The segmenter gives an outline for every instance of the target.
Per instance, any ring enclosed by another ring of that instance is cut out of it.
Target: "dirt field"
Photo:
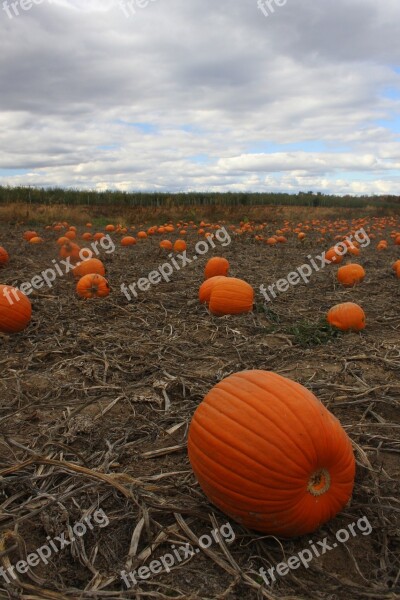
[[[356,259],[368,272],[364,283],[352,290],[338,286],[333,265],[313,275],[309,285],[300,284],[266,304],[258,289],[261,284],[270,285],[328,247],[316,242],[317,234],[310,234],[303,245],[292,235],[286,245],[273,248],[255,242],[252,237],[233,237],[230,246],[217,248],[173,275],[171,282],[162,282],[129,303],[119,287],[145,277],[165,260],[154,237],[131,248],[120,248],[117,235],[115,253],[102,254],[112,292],[106,300],[83,301],[76,296],[72,274],[57,279],[54,286],[31,294],[35,312],[29,329],[13,337],[0,335],[1,359],[0,410],[0,516],[2,535],[0,550],[3,569],[7,569],[101,508],[110,524],[89,530],[72,545],[66,546],[16,580],[0,576],[0,598],[47,599],[97,599],[158,598],[246,600],[259,598],[339,600],[400,598],[400,457],[400,281],[394,277],[391,266],[400,256],[392,242],[386,252],[377,252],[373,243]],[[196,482],[186,454],[187,428],[194,410],[210,388],[231,373],[252,368],[276,371],[308,387],[340,420],[354,443],[357,464],[356,485],[350,505],[338,516],[311,536],[287,541],[261,535],[241,527],[210,505]],[[215,318],[196,299],[206,260],[214,255],[226,256],[231,263],[231,275],[246,279],[256,290],[256,305],[253,314]],[[0,244],[9,250],[11,261],[1,272],[1,284],[19,285],[49,267],[57,256],[56,232],[37,229],[47,243],[33,247],[21,242],[24,227],[1,224]],[[232,543],[214,543],[166,571],[140,581],[128,589],[120,574],[122,570],[134,571],[189,541],[196,550],[198,538],[230,521],[235,538]],[[259,568],[269,569],[326,537],[332,546],[337,532],[365,516],[373,530],[367,535],[360,532],[318,558],[263,587]],[[341,301],[357,301],[367,313],[367,327],[362,334],[335,334],[325,324],[326,310]],[[189,233],[187,238],[190,257],[199,236]]]

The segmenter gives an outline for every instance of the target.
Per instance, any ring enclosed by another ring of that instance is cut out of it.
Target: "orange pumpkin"
[[[187,249],[187,245],[185,241],[183,240],[179,239],[175,241],[173,248],[174,252],[182,252],[186,250]]]
[[[208,279],[219,275],[223,276],[227,276],[230,266],[228,260],[224,258],[220,257],[212,257],[207,263],[205,269],[204,275],[205,279]]]
[[[336,264],[340,264],[343,260],[343,255],[340,254],[336,248],[337,247],[332,247],[334,248],[330,248],[325,254],[325,257],[328,261]]]
[[[40,244],[44,242],[43,238],[37,236],[32,238],[29,241],[30,244]]]
[[[199,299],[200,303],[209,303],[212,290],[215,284],[226,277],[222,275],[211,277],[208,279],[206,279],[200,287],[199,292]]]
[[[74,240],[76,238],[76,234],[75,230],[70,230],[65,233],[65,237],[69,239],[70,240]]]
[[[31,320],[32,310],[32,306],[28,297],[19,290],[10,286],[0,285],[0,331],[8,334],[17,333],[25,329]]]
[[[248,283],[240,279],[225,277],[213,285],[211,292],[209,304],[209,309],[211,313],[217,316],[221,316],[231,314],[239,314],[252,311],[254,302],[254,290]]]
[[[87,274],[80,279],[77,284],[76,289],[77,293],[80,297],[88,299],[91,298],[100,298],[107,297],[110,292],[109,286],[107,280],[102,276],[98,274]]]
[[[358,304],[350,302],[334,305],[328,312],[327,319],[329,324],[343,331],[360,331],[364,329],[366,324],[366,319],[364,311]]]
[[[134,245],[136,244],[136,240],[134,237],[130,236],[126,236],[121,239],[121,245],[124,246],[129,246]]]
[[[92,234],[88,232],[86,232],[82,234],[82,239],[86,240],[87,241],[91,240],[92,238]]]
[[[60,254],[61,258],[70,258],[72,263],[77,262],[80,260],[80,254],[81,248],[76,244],[70,241],[62,245],[60,249]]]
[[[168,251],[172,250],[173,246],[171,241],[167,240],[162,240],[159,245],[161,249]]]
[[[115,226],[112,224],[108,224],[105,228],[106,231],[109,232],[114,232],[115,230]]]
[[[364,269],[361,265],[357,264],[348,264],[338,269],[337,276],[338,280],[343,286],[347,287],[351,287],[363,281],[366,274]]]
[[[141,239],[146,239],[147,237],[147,233],[144,231],[139,231],[137,235],[138,238]]]
[[[37,233],[34,231],[25,231],[23,235],[24,240],[29,241],[31,241],[29,240],[35,237],[38,237]]]
[[[8,263],[9,259],[9,255],[7,251],[2,247],[0,247],[0,267],[5,265]]]
[[[104,276],[105,274],[105,267],[101,260],[95,258],[91,258],[80,263],[73,269],[73,273],[74,277],[78,278],[91,274],[98,274]]]
[[[204,492],[212,503],[234,520],[245,526],[270,535],[275,535],[287,538],[309,534],[331,519],[345,507],[352,493],[355,473],[355,461],[350,440],[338,421],[311,392],[301,385],[273,372],[253,370],[234,374],[221,381],[208,393],[195,412],[189,429],[188,444],[189,458],[194,472]]]
[[[98,232],[93,235],[93,240],[98,241],[106,236],[105,235],[103,232]]]

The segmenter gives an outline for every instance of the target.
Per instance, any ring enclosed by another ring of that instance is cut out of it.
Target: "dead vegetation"
[[[88,534],[9,584],[0,575],[0,598],[20,598],[25,600],[154,599],[216,600],[279,599],[359,600],[400,598],[400,521],[399,517],[400,437],[400,348],[399,281],[392,276],[390,265],[398,257],[394,247],[380,254],[372,246],[363,251],[361,260],[368,274],[364,284],[351,291],[336,286],[330,269],[314,275],[309,285],[296,286],[267,305],[258,291],[259,285],[272,283],[303,263],[308,254],[322,251],[311,239],[303,247],[293,238],[286,247],[272,248],[236,238],[231,245],[214,251],[229,258],[233,275],[246,279],[256,288],[257,308],[252,315],[214,318],[196,301],[205,259],[191,265],[129,303],[119,289],[121,283],[131,283],[158,266],[162,259],[154,239],[104,257],[112,292],[108,300],[83,302],[75,296],[72,276],[57,279],[54,288],[34,293],[34,318],[27,332],[13,337],[1,336],[0,431],[0,560],[4,569],[24,558],[101,507],[111,522]],[[357,462],[356,484],[351,504],[336,518],[309,537],[285,541],[251,532],[232,522],[236,541],[211,545],[175,567],[127,589],[120,576],[121,570],[133,571],[172,550],[171,545],[196,544],[198,538],[229,519],[208,503],[192,475],[186,452],[186,435],[192,413],[209,389],[222,378],[234,372],[253,368],[272,370],[296,380],[312,390],[340,420],[353,441]],[[56,255],[55,234],[41,231],[50,242],[32,249],[22,244],[20,226],[1,230],[12,259],[2,274],[2,283],[20,284],[48,267]],[[364,516],[372,523],[370,536],[359,535],[277,581],[274,585],[261,587],[260,567],[268,568],[309,547],[309,540],[334,539],[337,531]],[[322,321],[329,306],[349,299],[361,303],[367,314],[367,329],[361,334],[333,334]],[[189,236],[189,250],[197,239]]]

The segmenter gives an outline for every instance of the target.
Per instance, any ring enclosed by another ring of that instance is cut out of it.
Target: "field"
[[[367,278],[354,288],[343,288],[336,279],[337,266],[329,265],[268,303],[258,289],[272,284],[333,245],[336,237],[356,228],[352,218],[360,219],[359,211],[263,208],[251,213],[248,227],[231,213],[213,222],[229,231],[231,243],[223,245],[214,239],[216,247],[161,282],[129,301],[120,288],[138,281],[169,259],[159,247],[160,239],[179,239],[179,227],[169,234],[154,234],[130,247],[121,247],[119,233],[110,233],[116,251],[101,251],[111,292],[107,298],[87,300],[77,297],[72,273],[57,277],[52,287],[32,292],[33,316],[29,327],[17,335],[0,334],[2,375],[0,385],[0,518],[1,526],[0,559],[4,573],[8,568],[101,509],[108,518],[72,543],[17,578],[0,576],[0,598],[21,598],[25,600],[174,598],[187,600],[314,599],[400,599],[400,521],[399,517],[400,437],[400,282],[391,267],[400,255],[390,233],[400,230],[399,216],[375,216],[373,210],[361,215],[372,240],[357,257],[345,257],[343,264],[353,261],[363,265]],[[216,383],[230,374],[249,369],[273,371],[305,385],[339,419],[352,441],[357,465],[354,492],[350,503],[333,519],[312,534],[286,541],[241,527],[209,503],[195,479],[187,455],[188,425],[197,406]],[[59,259],[57,238],[64,233],[45,226],[61,219],[77,226],[79,244],[87,214],[60,214],[59,218],[31,208],[29,215],[1,215],[0,246],[6,247],[11,259],[0,271],[0,284],[19,286],[52,266],[52,260]],[[197,300],[206,262],[214,255],[229,259],[231,276],[246,280],[255,290],[254,311],[242,315],[214,316]],[[337,533],[363,518],[373,529],[357,532],[342,543],[266,586],[258,571],[275,566],[325,538],[332,547]],[[325,322],[328,309],[341,301],[360,304],[366,313],[366,328],[360,333],[335,331]],[[175,562],[170,571],[152,575],[128,587],[121,578],[121,571],[135,571],[188,542],[193,545],[194,555]],[[166,221],[140,213],[140,223],[125,208],[122,216],[110,215],[110,223],[135,223],[134,233]],[[270,246],[257,239],[257,224],[266,223],[261,235],[266,238],[284,227],[289,218],[287,243]],[[201,548],[198,539],[229,523],[232,536]],[[190,258],[201,236],[189,223],[185,237]],[[34,229],[45,241],[35,246],[23,240],[25,230]],[[90,231],[104,231],[105,217],[97,215]],[[382,238],[388,241],[388,249],[379,252],[375,246]],[[294,231],[300,223],[307,236],[302,241]],[[332,223],[322,235],[320,223]],[[205,211],[202,218],[213,219]]]

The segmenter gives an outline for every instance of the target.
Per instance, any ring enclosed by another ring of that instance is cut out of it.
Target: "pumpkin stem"
[[[327,492],[330,488],[331,482],[331,478],[329,473],[325,467],[314,472],[310,477],[307,489],[309,493],[316,497],[320,496]]]

